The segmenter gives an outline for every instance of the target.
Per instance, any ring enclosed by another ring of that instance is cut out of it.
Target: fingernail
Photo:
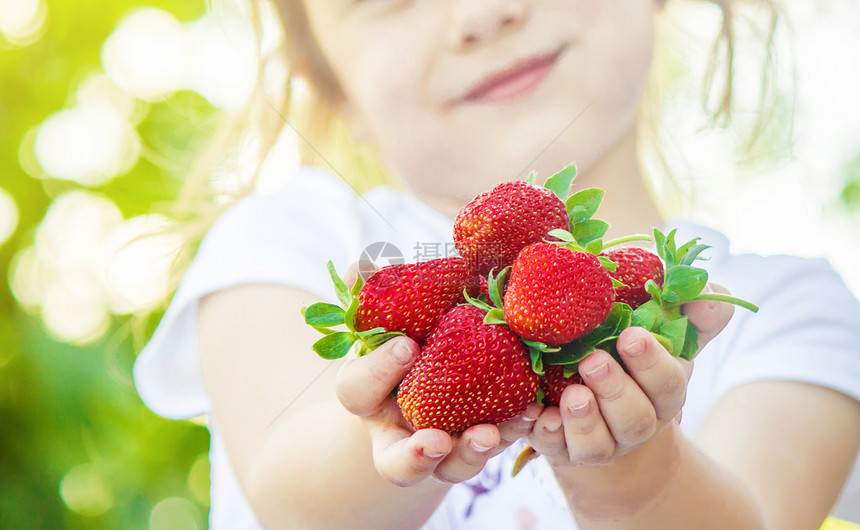
[[[635,339],[627,344],[624,348],[625,353],[629,356],[637,356],[641,354],[645,349],[645,345],[643,339]]]
[[[559,421],[559,423],[554,423],[548,424],[544,426],[544,429],[549,432],[558,432],[562,425]]]
[[[421,450],[426,457],[436,459],[434,458],[439,458],[443,456],[445,456],[446,453],[429,450],[425,448]]]
[[[528,422],[534,422],[538,419],[536,417],[534,418],[527,415],[523,415],[522,420]]]
[[[397,344],[392,348],[392,355],[396,360],[402,364],[406,364],[413,360],[413,351],[412,349],[405,340],[399,340]]]
[[[470,446],[474,451],[482,453],[486,452],[492,449],[492,447],[487,447],[480,445],[473,440],[470,441]]]
[[[608,363],[605,362],[600,364],[596,367],[584,373],[588,378],[594,381],[599,381],[604,379],[609,375]]]
[[[568,410],[571,415],[575,417],[583,417],[588,414],[589,409],[590,401],[586,401],[586,402],[579,404],[574,405],[569,407]]]

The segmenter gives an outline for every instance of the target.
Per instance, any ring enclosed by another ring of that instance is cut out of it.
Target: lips
[[[504,69],[490,73],[482,78],[461,97],[461,101],[473,103],[493,103],[513,100],[533,92],[543,81],[551,71],[565,47],[563,47],[550,53],[536,55],[515,61]]]

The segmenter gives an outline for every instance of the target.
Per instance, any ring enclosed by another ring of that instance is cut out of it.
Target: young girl
[[[390,392],[420,354],[414,341],[395,338],[365,357],[332,363],[318,359],[309,346],[319,335],[302,322],[299,308],[334,296],[324,264],[330,259],[344,272],[371,243],[389,242],[409,259],[420,250],[449,248],[453,215],[476,194],[535,170],[543,179],[574,160],[581,171],[574,186],[606,189],[600,216],[612,223],[611,235],[647,232],[666,225],[642,180],[637,144],[643,92],[650,69],[660,0],[279,0],[276,5],[290,43],[291,61],[317,95],[350,126],[354,136],[375,149],[391,177],[409,191],[380,187],[358,197],[331,164],[325,169],[302,168],[279,193],[245,198],[220,218],[208,233],[156,333],[137,361],[134,374],[142,397],[154,411],[174,419],[207,413],[211,431],[212,493],[211,527],[216,529],[547,528],[811,529],[819,527],[830,513],[860,522],[860,476],[852,467],[860,442],[860,305],[825,261],[730,254],[723,235],[686,222],[672,223],[684,240],[698,236],[712,246],[707,264],[714,288],[753,301],[762,308],[756,316],[723,304],[697,302],[684,308],[707,347],[694,364],[672,357],[643,329],[627,329],[618,341],[627,372],[605,352],[594,352],[579,365],[585,384],[568,387],[559,407],[530,406],[524,414],[501,425],[476,425],[454,439],[438,429],[409,430]],[[513,479],[510,474],[514,458],[527,442],[542,455]]]

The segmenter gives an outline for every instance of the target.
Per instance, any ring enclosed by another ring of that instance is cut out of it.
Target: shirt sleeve
[[[806,382],[832,388],[860,400],[860,302],[854,297],[841,278],[826,261],[782,256],[767,257],[739,256],[731,266],[731,276],[740,279],[731,286],[734,294],[758,304],[761,310],[756,314],[737,308],[731,324],[732,332],[720,337],[722,354],[715,381],[715,394],[720,395],[732,387],[759,380],[789,380]]]
[[[349,257],[358,253],[350,246],[358,229],[353,221],[354,193],[332,175],[316,169],[303,168],[280,192],[270,195],[248,196],[226,211],[213,225],[204,238],[174,297],[152,337],[135,362],[134,379],[141,398],[156,414],[175,419],[191,417],[208,412],[210,405],[202,377],[197,330],[197,301],[205,295],[242,284],[269,283],[297,287],[323,299],[331,300],[335,297],[325,263],[331,259],[339,270],[345,269]]]

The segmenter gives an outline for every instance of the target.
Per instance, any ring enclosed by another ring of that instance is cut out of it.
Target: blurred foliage
[[[844,183],[840,196],[843,205],[851,209],[860,210],[860,151],[856,156],[846,164],[843,171]]]
[[[5,529],[149,529],[153,507],[163,499],[182,498],[197,512],[191,517],[203,527],[208,507],[208,431],[198,423],[168,421],[153,415],[140,401],[130,376],[138,344],[133,343],[129,316],[114,317],[109,331],[101,340],[81,347],[52,340],[37,316],[21,308],[7,288],[0,292],[0,526]],[[47,0],[48,16],[44,36],[29,45],[17,47],[0,42],[0,186],[14,196],[19,212],[18,228],[0,248],[0,277],[9,278],[10,261],[17,252],[33,243],[34,231],[53,199],[63,191],[80,187],[72,182],[32,178],[19,165],[19,149],[25,134],[51,114],[67,106],[79,80],[100,68],[100,47],[125,13],[139,6],[156,7],[172,13],[180,21],[192,21],[206,10],[206,0],[115,0]],[[214,109],[196,94],[181,92],[159,102],[143,104],[144,120],[137,125],[144,152],[132,171],[94,190],[115,202],[126,218],[149,212],[175,197],[190,153],[205,131],[201,131]]]

